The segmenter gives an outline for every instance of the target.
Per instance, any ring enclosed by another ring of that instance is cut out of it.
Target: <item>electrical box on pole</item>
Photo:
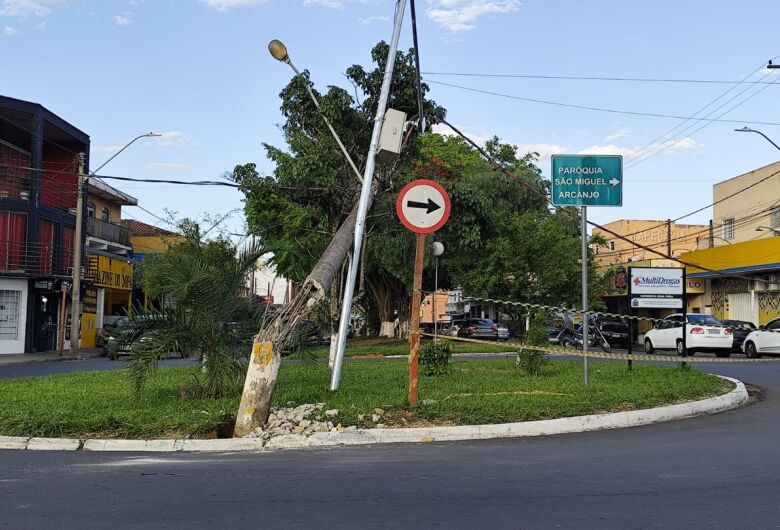
[[[406,118],[406,113],[393,109],[388,109],[381,130],[378,155],[378,160],[382,163],[390,163],[400,154],[402,146],[403,135],[405,130]]]

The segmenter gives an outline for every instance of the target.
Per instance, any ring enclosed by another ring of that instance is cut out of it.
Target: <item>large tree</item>
[[[341,87],[330,86],[325,93],[319,93],[308,80],[308,73],[295,77],[280,93],[285,121],[282,127],[286,144],[285,149],[264,144],[268,156],[276,165],[272,175],[260,176],[252,164],[236,167],[232,175],[241,185],[246,197],[246,213],[250,231],[258,236],[264,250],[272,254],[272,261],[281,275],[300,281],[305,278],[351,210],[360,192],[360,183],[330,134],[306,90],[308,83],[320,100],[322,111],[331,122],[357,164],[363,167],[368,149],[388,47],[383,41],[370,52],[376,67],[368,71],[358,64],[347,69],[346,76],[353,86],[354,96]],[[401,279],[367,257],[376,255],[370,242],[365,255],[359,258],[368,265],[363,269],[357,295],[358,303],[379,310],[382,320],[388,321],[395,310],[403,306],[405,287]],[[418,108],[413,54],[398,51],[388,107],[407,113],[410,120],[419,114]],[[381,203],[386,192],[395,189],[396,177],[412,164],[420,150],[416,135],[408,134],[402,157],[388,164],[379,164],[376,175],[378,181],[377,202]],[[384,208],[375,208],[367,223],[366,237],[369,242],[388,220],[379,218],[387,213]],[[444,116],[445,110],[427,99],[424,104],[425,114],[434,120]],[[335,278],[332,293],[335,298],[343,282],[343,273]],[[427,84],[421,87],[427,93]]]

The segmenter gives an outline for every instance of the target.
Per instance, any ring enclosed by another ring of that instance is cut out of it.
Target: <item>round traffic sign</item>
[[[451,206],[449,197],[445,189],[437,182],[427,179],[418,179],[407,184],[399,193],[396,203],[396,212],[403,225],[413,232],[421,234],[433,233],[442,227],[448,220]]]

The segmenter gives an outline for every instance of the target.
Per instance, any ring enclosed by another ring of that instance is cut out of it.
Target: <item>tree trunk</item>
[[[398,338],[403,336],[401,330],[405,317],[408,312],[408,297],[403,283],[386,274],[375,274],[366,277],[367,290],[377,311],[381,323],[379,337]]]
[[[263,322],[259,331],[255,338],[240,405],[237,414],[234,436],[241,437],[249,435],[252,431],[265,424],[270,412],[272,397],[281,361],[281,352],[295,329],[309,314],[316,305],[326,297],[334,280],[337,276],[353,243],[357,212],[357,204],[350,213],[338,230],[293,300],[270,318]],[[379,186],[375,181],[372,191],[372,198]]]

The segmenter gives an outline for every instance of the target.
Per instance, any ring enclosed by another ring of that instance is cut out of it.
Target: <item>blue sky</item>
[[[147,131],[164,132],[163,138],[139,142],[105,168],[102,174],[192,180],[214,179],[237,164],[254,161],[264,173],[272,170],[260,143],[281,144],[278,92],[290,80],[291,70],[269,57],[265,47],[272,37],[284,40],[299,68],[309,68],[319,89],[329,84],[348,86],[342,73],[353,63],[369,64],[369,49],[380,39],[390,40],[393,0],[0,0],[0,94],[39,102],[91,135],[93,168],[134,136]],[[538,150],[546,174],[551,153],[612,153],[626,156],[624,207],[590,209],[593,220],[676,217],[711,202],[711,184],[778,160],[780,153],[757,135],[735,133],[732,129],[758,121],[780,123],[780,78],[761,68],[769,58],[780,55],[780,41],[776,38],[780,12],[780,1],[658,0],[653,2],[548,0],[417,0],[423,72],[741,80],[779,81],[778,86],[740,85],[706,111],[737,97],[711,115],[744,123],[685,122],[680,120],[589,111],[509,99],[433,84],[431,97],[449,110],[449,119],[477,139],[496,134],[524,149]],[[639,112],[691,116],[733,85],[457,77],[426,74],[426,81],[439,81],[520,97]],[[147,210],[163,216],[166,208],[187,216],[221,215],[241,206],[241,195],[230,189],[124,183],[120,188],[136,196]],[[779,142],[780,126],[753,125]],[[412,46],[408,15],[402,36],[402,48]],[[126,210],[135,217],[153,223],[156,219],[135,207]],[[242,231],[240,212],[229,220],[230,231]],[[656,148],[651,141],[678,125],[676,129]],[[709,210],[688,219],[693,222],[707,222]]]

